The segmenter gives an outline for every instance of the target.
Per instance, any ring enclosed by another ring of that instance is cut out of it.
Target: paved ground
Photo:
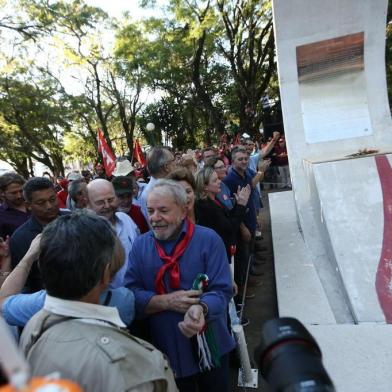
[[[250,324],[244,328],[251,362],[253,369],[257,367],[254,361],[254,351],[260,340],[261,328],[264,321],[278,316],[275,281],[274,264],[269,208],[268,199],[268,190],[263,193],[263,201],[264,207],[262,211],[263,233],[263,239],[256,242],[267,249],[260,252],[256,253],[256,261],[262,263],[256,267],[262,270],[264,274],[259,278],[262,282],[262,286],[249,287],[248,292],[255,293],[255,298],[248,300],[245,307],[245,314],[250,320]],[[231,378],[232,391],[242,391],[246,390],[253,391],[268,391],[268,388],[260,376],[258,389],[238,387],[238,368],[232,367]]]

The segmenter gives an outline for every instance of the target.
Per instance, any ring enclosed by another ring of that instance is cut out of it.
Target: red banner
[[[104,136],[102,130],[98,129],[98,152],[102,154],[104,167],[105,169],[106,176],[111,177],[116,165],[116,158],[113,152],[108,145]]]
[[[146,161],[140,145],[138,139],[136,139],[135,142],[133,154],[134,159],[138,161],[142,166],[144,166],[146,165]]]

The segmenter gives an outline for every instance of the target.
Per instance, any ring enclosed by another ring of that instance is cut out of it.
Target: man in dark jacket
[[[23,193],[26,204],[31,213],[30,218],[14,232],[10,240],[11,263],[13,268],[17,265],[26,253],[29,248],[32,241],[36,236],[42,232],[44,226],[56,219],[60,215],[66,214],[69,212],[60,211],[53,183],[49,179],[42,177],[35,177],[26,182],[23,188]],[[33,266],[26,284],[25,291],[30,292],[34,292],[43,288],[39,271],[35,262]]]
[[[30,217],[23,196],[22,188],[25,182],[24,178],[18,174],[13,172],[9,172],[0,176],[0,195],[3,200],[3,204],[0,205],[0,236],[5,240],[7,236],[11,236],[15,230],[25,222]]]

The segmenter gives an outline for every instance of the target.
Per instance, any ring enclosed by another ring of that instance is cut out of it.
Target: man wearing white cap
[[[115,170],[114,170],[112,174],[114,177],[123,176],[133,176],[133,173],[135,169],[131,163],[128,159],[123,159],[125,160],[117,161]]]

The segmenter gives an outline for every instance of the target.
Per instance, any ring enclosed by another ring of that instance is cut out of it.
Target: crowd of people
[[[259,277],[262,273],[250,255],[260,247],[256,239],[262,235],[260,216],[262,183],[273,159],[277,164],[283,187],[291,187],[284,137],[275,131],[269,141],[259,146],[249,138],[234,146],[177,152],[167,147],[153,147],[147,152],[146,168],[125,158],[118,160],[114,172],[108,177],[102,164],[95,165],[95,173],[85,170],[54,179],[47,176],[25,179],[13,171],[0,176],[0,307],[2,316],[14,331],[34,375],[46,375],[55,372],[80,384],[85,391],[229,391],[229,355],[236,346],[230,330],[228,306],[233,297],[240,312],[245,300],[255,296],[246,287],[261,284]],[[250,321],[243,316],[241,322],[245,327]]]

